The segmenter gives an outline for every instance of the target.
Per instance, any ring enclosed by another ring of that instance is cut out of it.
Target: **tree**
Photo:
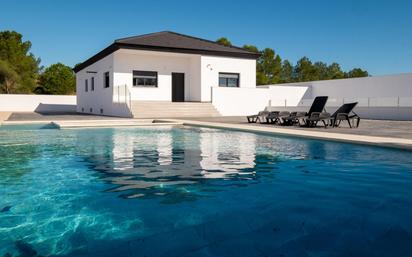
[[[305,57],[302,57],[297,63],[294,69],[295,75],[298,82],[312,81],[316,80],[317,76],[317,72],[315,68],[309,58]]]
[[[369,76],[368,72],[359,68],[355,68],[347,72],[343,71],[338,63],[333,63],[329,65],[327,63],[319,61],[313,63],[309,58],[304,57],[299,60],[295,66],[294,66],[287,60],[282,61],[281,57],[275,53],[274,49],[268,48],[261,51],[255,46],[246,44],[242,47],[247,51],[261,54],[256,63],[256,81],[257,85],[264,85],[282,83],[300,82],[322,80],[323,80],[362,77]],[[223,37],[215,41],[218,43],[227,46],[233,46],[227,38]]]
[[[226,46],[232,46],[232,44],[226,37],[222,37],[218,39],[217,38],[216,42],[221,45]]]
[[[258,84],[262,85],[271,84],[275,84],[280,82],[281,66],[281,59],[279,55],[275,54],[274,50],[269,48],[265,48],[262,52],[261,55],[257,61],[257,72],[258,76],[257,78]]]
[[[280,76],[280,83],[290,83],[294,81],[294,76],[293,71],[294,67],[293,66],[288,60],[284,60],[282,64]]]
[[[351,70],[350,70],[346,75],[345,77],[350,78],[367,77],[369,76],[369,73],[366,71],[359,68],[355,68]]]
[[[8,93],[31,93],[35,87],[38,73],[41,68],[39,67],[40,59],[36,58],[33,54],[29,52],[31,47],[31,41],[22,41],[22,35],[14,31],[2,31],[0,34],[0,58],[3,62],[3,74],[9,74],[9,79],[11,72],[18,75],[14,79],[14,84]],[[1,75],[0,79],[1,83],[11,82],[5,79],[5,75]],[[8,70],[8,72],[4,71]]]
[[[345,74],[341,69],[340,65],[337,63],[332,63],[332,64],[328,66],[328,78],[326,79],[341,79],[345,77]]]
[[[0,93],[4,93],[9,94],[15,91],[16,86],[19,80],[19,76],[13,69],[8,62],[1,60],[0,61]]]
[[[257,47],[253,45],[244,45],[243,48],[244,49],[250,52],[259,53],[259,51]]]
[[[313,66],[315,70],[314,71],[315,74],[313,79],[316,80],[327,80],[329,76],[328,73],[328,67],[326,63],[318,61],[319,62],[315,62]]]
[[[71,68],[61,63],[52,64],[52,65],[45,69],[44,73],[41,74],[39,78],[39,86],[36,90],[36,92],[46,94],[74,94],[76,90],[75,77],[74,73]]]
[[[263,85],[267,83],[265,76],[259,68],[259,64],[257,61],[256,66],[256,84],[259,85]],[[244,45],[243,48],[244,49],[250,52],[257,53],[261,52],[259,50],[256,46],[252,45]]]

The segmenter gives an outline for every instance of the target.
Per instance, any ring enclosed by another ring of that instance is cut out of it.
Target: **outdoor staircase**
[[[212,103],[190,102],[177,102],[155,101],[131,101],[131,110],[134,118],[176,118],[199,117],[217,117],[221,116],[219,112],[215,108]]]

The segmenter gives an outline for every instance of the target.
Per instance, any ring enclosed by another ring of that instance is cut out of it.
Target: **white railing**
[[[126,83],[125,85],[121,85],[115,86],[113,88],[113,98],[112,100],[113,104],[118,105],[124,105],[129,113],[130,115],[132,112],[132,110],[131,105],[132,107],[131,100],[131,93]]]

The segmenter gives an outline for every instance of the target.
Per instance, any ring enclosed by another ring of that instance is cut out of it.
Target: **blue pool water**
[[[7,126],[0,129],[0,256],[412,256],[412,152],[331,142],[267,136],[248,133],[201,128],[178,127],[59,130],[42,128],[38,126]]]

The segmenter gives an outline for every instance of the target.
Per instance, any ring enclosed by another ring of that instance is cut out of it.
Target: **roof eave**
[[[113,43],[101,51],[91,57],[77,66],[73,68],[73,71],[76,73],[91,65],[96,62],[100,60],[119,49],[121,48],[116,44],[118,43]]]
[[[116,43],[120,48],[124,49],[145,50],[149,51],[170,52],[179,53],[207,55],[214,55],[219,56],[234,57],[250,59],[256,59],[260,57],[260,53],[244,52],[246,53],[232,52],[222,51],[204,50],[181,48],[168,47],[154,46],[142,45],[134,44],[120,43]]]
[[[79,65],[73,68],[73,71],[76,73],[80,71],[119,49],[125,49],[144,50],[148,51],[169,52],[176,53],[195,54],[215,56],[231,57],[247,59],[258,59],[261,55],[260,53],[244,52],[246,53],[221,51],[203,50],[193,49],[168,47],[152,46],[144,45],[130,44],[114,42],[109,46],[93,56],[88,59]]]

